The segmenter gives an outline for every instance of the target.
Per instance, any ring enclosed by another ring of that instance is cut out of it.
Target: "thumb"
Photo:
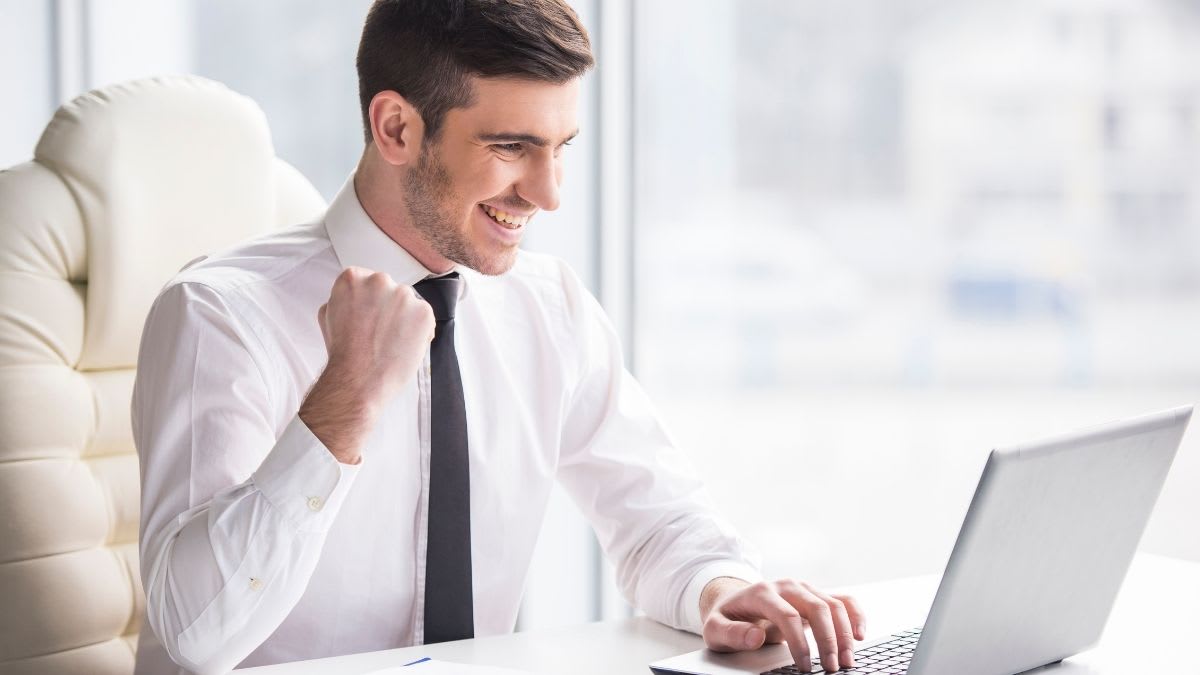
[[[706,620],[703,627],[703,637],[708,648],[720,652],[730,652],[754,650],[760,648],[767,639],[766,631],[756,623],[733,620],[717,612],[712,612]]]

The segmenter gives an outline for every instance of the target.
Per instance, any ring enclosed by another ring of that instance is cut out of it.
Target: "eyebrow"
[[[543,137],[532,134],[515,132],[496,132],[481,134],[477,137],[479,141],[490,143],[511,143],[518,142],[525,143],[539,147],[548,147],[551,143],[549,140]],[[558,145],[564,144],[572,140],[578,135],[579,131],[577,129]]]

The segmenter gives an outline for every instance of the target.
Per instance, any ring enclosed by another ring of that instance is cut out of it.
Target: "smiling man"
[[[562,483],[594,527],[628,600],[659,621],[702,634],[713,649],[740,650],[786,639],[800,664],[808,662],[807,624],[827,666],[848,665],[853,638],[862,638],[862,618],[853,601],[792,580],[762,582],[737,537],[714,513],[705,493],[623,364],[616,336],[599,306],[562,261],[518,249],[525,230],[559,204],[563,149],[576,134],[579,80],[593,62],[586,33],[572,10],[557,0],[380,0],[367,17],[357,60],[366,143],[360,164],[320,221],[260,238],[190,265],[160,292],[146,323],[134,396],[134,431],[144,473],[141,554],[148,613],[138,648],[137,673],[224,672],[233,668],[511,632],[552,482]]]

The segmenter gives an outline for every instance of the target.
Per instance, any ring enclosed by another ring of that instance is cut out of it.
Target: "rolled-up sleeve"
[[[132,421],[142,472],[141,566],[149,624],[174,661],[195,673],[226,672],[234,667],[277,629],[302,595],[322,550],[325,537],[360,467],[340,464],[294,413],[281,430],[273,420],[280,419],[249,329],[218,291],[197,283],[176,282],[161,293],[150,312],[143,334],[133,398]]]
[[[580,363],[579,378],[567,404],[558,477],[595,529],[603,549],[616,566],[618,584],[626,599],[652,618],[676,628],[700,632],[699,603],[701,591],[714,578],[728,576],[756,582],[761,577],[756,556],[717,512],[688,458],[667,433],[641,386],[624,367],[618,337],[597,302],[569,275],[567,303]]]

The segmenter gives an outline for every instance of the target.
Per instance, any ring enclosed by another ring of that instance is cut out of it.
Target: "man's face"
[[[560,84],[523,80],[473,78],[475,102],[471,106],[448,111],[436,143],[424,142],[418,162],[410,169],[403,189],[411,222],[435,252],[447,259],[488,275],[502,274],[512,268],[524,230],[538,211],[557,209],[562,176],[561,155],[563,146],[577,133],[578,80]]]

